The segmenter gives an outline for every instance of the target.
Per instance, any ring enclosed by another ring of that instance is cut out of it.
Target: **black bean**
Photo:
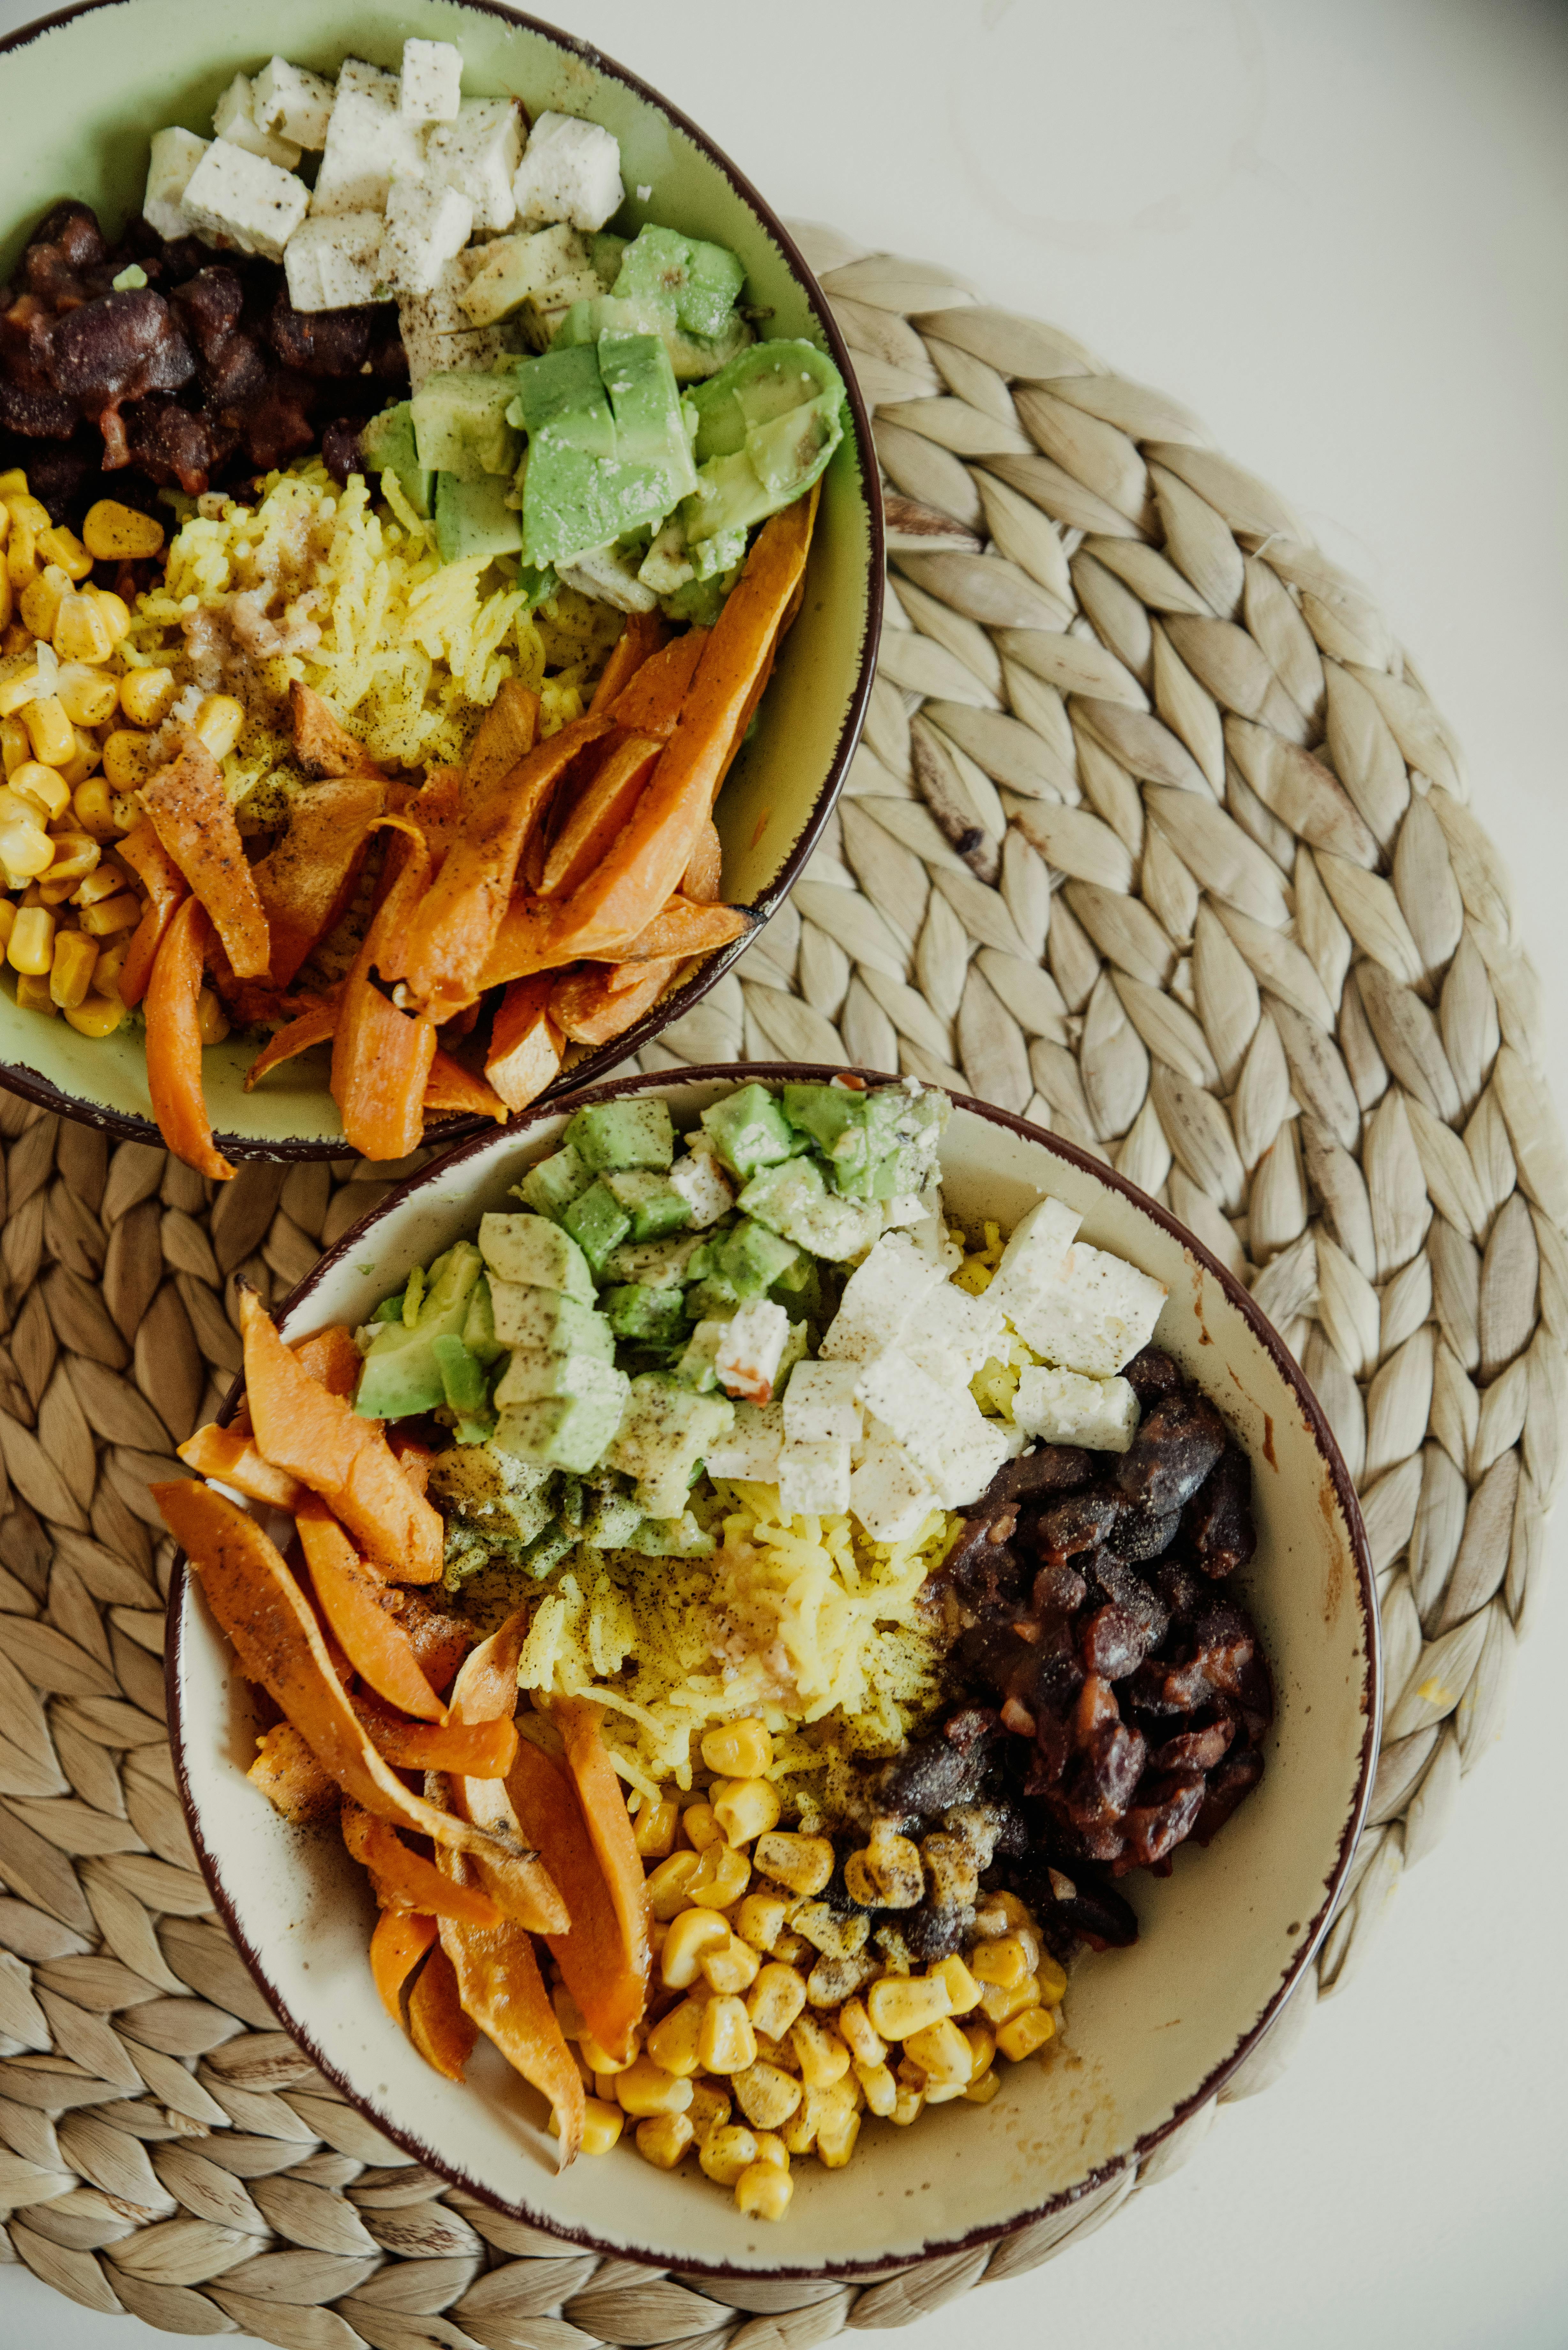
[[[1225,1447],[1228,1430],[1214,1406],[1196,1390],[1182,1388],[1162,1398],[1144,1418],[1127,1452],[1122,1455],[1116,1472],[1116,1489],[1128,1503],[1158,1516],[1183,1506],[1198,1490]]]
[[[328,424],[321,435],[321,446],[323,460],[329,473],[341,485],[346,486],[352,473],[364,471],[360,453],[358,423],[352,419],[342,419]]]
[[[1228,1443],[1209,1475],[1187,1506],[1182,1521],[1183,1532],[1205,1574],[1220,1579],[1250,1562],[1256,1549],[1256,1532],[1251,1506],[1251,1475],[1247,1457],[1235,1443]]]

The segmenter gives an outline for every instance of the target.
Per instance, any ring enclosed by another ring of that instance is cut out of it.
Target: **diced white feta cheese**
[[[895,1195],[882,1202],[884,1227],[889,1231],[908,1228],[918,1224],[929,1212],[921,1195],[912,1192]]]
[[[214,134],[263,157],[283,169],[291,171],[299,163],[302,149],[296,141],[261,130],[254,116],[253,84],[244,74],[237,72],[220,99],[213,118]]]
[[[601,230],[623,201],[618,141],[603,127],[551,111],[537,117],[512,185],[517,215],[524,226],[567,221],[582,231]]]
[[[875,1413],[931,1482],[944,1506],[953,1507],[976,1498],[1008,1452],[1008,1439],[998,1424],[985,1419],[966,1387],[948,1387],[935,1379],[899,1347],[894,1347],[863,1366],[856,1393],[868,1412]]]
[[[669,1172],[668,1181],[688,1204],[693,1228],[705,1229],[725,1213],[732,1202],[733,1191],[705,1138],[691,1141],[685,1155],[678,1156]]]
[[[399,102],[399,77],[389,70],[378,68],[362,59],[348,57],[343,60],[338,72],[336,95],[339,98],[348,95],[363,95],[374,97],[395,109]]]
[[[509,320],[483,329],[472,328],[461,307],[461,298],[483,250],[472,245],[447,264],[435,288],[428,295],[398,297],[400,329],[410,368],[411,390],[417,393],[431,374],[448,371],[487,372],[506,365],[521,348],[516,331]]]
[[[710,1477],[764,1483],[777,1483],[784,1433],[783,1405],[770,1402],[759,1408],[742,1400],[736,1404],[732,1428],[708,1448],[704,1465]]]
[[[1003,1463],[1022,1450],[1023,1434],[999,1422],[982,1419],[980,1432],[969,1440],[943,1447],[933,1464],[933,1482],[940,1500],[947,1509],[963,1508],[980,1498]]]
[[[791,1373],[784,1396],[784,1430],[789,1441],[815,1442],[841,1440],[854,1441],[861,1435],[861,1412],[855,1395],[859,1367],[852,1362],[799,1361]]]
[[[943,1268],[901,1234],[883,1234],[846,1284],[838,1310],[823,1340],[821,1354],[825,1358],[865,1361],[894,1343],[909,1315],[943,1280]]]
[[[655,536],[637,574],[640,581],[659,596],[671,595],[694,577],[694,567],[688,556],[686,534],[679,515],[670,516]]]
[[[627,613],[653,611],[657,607],[658,596],[639,579],[636,565],[611,544],[581,551],[569,564],[557,562],[556,572],[563,584],[591,598]]]
[[[1081,1224],[1083,1217],[1058,1199],[1044,1197],[1018,1221],[1005,1246],[992,1286],[999,1300],[1004,1298],[1011,1282],[1038,1284],[1055,1280]]]
[[[849,1507],[851,1482],[850,1443],[846,1439],[829,1439],[809,1441],[791,1439],[786,1433],[780,1455],[778,1477],[781,1513],[790,1516],[842,1513]]]
[[[172,241],[190,233],[190,225],[182,208],[184,192],[211,142],[181,127],[171,127],[154,133],[151,142],[150,163],[142,210],[145,217],[161,236]]]
[[[325,145],[329,118],[336,94],[333,83],[275,55],[253,82],[252,112],[259,129],[292,141],[306,151],[320,151]]]
[[[412,123],[450,122],[457,118],[461,106],[462,53],[453,44],[409,37],[403,45],[400,109],[405,120]]]
[[[376,78],[367,86],[348,83],[348,68],[346,64],[331,115],[322,161],[311,203],[313,213],[326,214],[361,210],[383,210],[394,178],[417,182],[425,177],[425,132],[418,126],[406,123],[398,111],[398,78],[366,68],[362,71]]]
[[[986,1292],[976,1297],[948,1283],[930,1294],[913,1310],[904,1324],[898,1343],[919,1364],[945,1386],[966,1386],[998,1347],[1002,1330],[1002,1314]]]
[[[522,150],[521,115],[516,103],[507,99],[474,99],[462,101],[456,121],[439,125],[428,133],[425,174],[435,184],[452,187],[467,197],[472,205],[476,233],[489,236],[510,228],[516,214],[512,184]]]
[[[1029,1367],[1021,1372],[1013,1402],[1014,1425],[1048,1442],[1123,1453],[1130,1446],[1139,1418],[1138,1401],[1132,1387],[1123,1378],[1097,1378],[1075,1371],[1047,1366]]]
[[[872,1541],[892,1544],[912,1539],[939,1503],[933,1487],[902,1447],[892,1441],[876,1441],[863,1448],[850,1479],[849,1506]]]
[[[789,1333],[788,1316],[782,1307],[765,1299],[742,1305],[732,1318],[715,1356],[715,1371],[720,1385],[732,1397],[742,1397],[760,1406],[769,1401]]]
[[[1166,1286],[1121,1258],[1078,1242],[1068,1251],[1055,1281],[1010,1279],[1002,1303],[1012,1326],[1033,1350],[1053,1364],[1103,1378],[1115,1375],[1149,1341],[1168,1294]]]
[[[592,265],[584,236],[566,223],[543,231],[507,235],[491,240],[483,248],[482,264],[472,279],[464,307],[473,325],[485,325],[521,309],[527,302],[534,325],[554,320],[576,301],[603,294],[603,280]]]
[[[210,241],[222,239],[246,252],[280,261],[288,240],[309,209],[310,195],[302,180],[245,150],[220,138],[212,143],[198,162],[185,188],[182,205],[187,229]]]
[[[290,237],[284,255],[290,302],[298,312],[314,312],[365,305],[383,296],[385,289],[380,263],[384,222],[379,212],[363,211],[307,217]]]
[[[416,295],[433,292],[444,266],[466,245],[473,226],[472,208],[467,198],[452,188],[430,186],[415,181],[397,179],[392,183],[387,198],[383,257],[389,285],[398,291]]]

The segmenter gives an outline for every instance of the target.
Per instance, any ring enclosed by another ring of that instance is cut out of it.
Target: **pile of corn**
[[[127,1015],[117,989],[131,937],[143,910],[143,886],[112,848],[140,819],[137,788],[153,763],[152,733],[174,704],[178,684],[167,668],[128,667],[121,650],[132,616],[120,596],[90,583],[94,564],[151,557],[162,548],[162,532],[156,521],[112,501],[102,501],[88,514],[81,537],[52,523],[46,508],[28,494],[25,473],[0,473],[0,746],[5,779],[0,789],[0,948],[16,977],[17,1004],[51,1017],[59,1013],[84,1036],[108,1036]],[[213,695],[191,713],[193,728],[220,757],[236,739],[244,713],[232,698]],[[227,1028],[215,997],[202,991],[202,1040],[219,1042]]]
[[[673,1795],[639,1804],[633,1830],[646,1866],[655,1987],[635,2054],[618,2066],[595,2040],[562,1983],[553,1997],[588,2092],[584,2151],[606,2153],[633,2122],[638,2153],[659,2168],[673,2170],[689,2156],[753,2218],[783,2219],[792,2199],[791,2158],[812,2153],[829,2169],[849,2162],[866,2112],[902,2126],[943,2101],[989,2102],[1001,2085],[994,2060],[1021,2061],[1049,2047],[1059,2027],[1066,1975],[1044,1951],[1027,1907],[1006,1892],[979,1896],[968,1950],[916,1972],[869,1959],[869,1919],[822,1901],[836,1856],[827,1837],[779,1832],[772,1739],[761,1720],[743,1720],[707,1732],[701,1750],[714,1783],[682,1807]],[[902,1875],[918,1900],[926,1885],[919,1848],[883,1828],[845,1868],[851,1897],[884,1904]]]

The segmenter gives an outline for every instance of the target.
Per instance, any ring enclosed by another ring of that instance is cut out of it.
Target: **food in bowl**
[[[237,1026],[265,1040],[246,1083],[326,1043],[347,1141],[372,1159],[405,1156],[431,1116],[504,1116],[534,1099],[576,1054],[621,1036],[705,958],[746,936],[754,917],[719,902],[721,851],[711,813],[800,605],[820,480],[844,433],[846,390],[830,357],[805,339],[757,340],[737,255],[674,224],[611,232],[624,198],[617,138],[599,123],[463,94],[457,47],[411,39],[399,76],[348,57],[333,81],[276,58],[224,91],[209,141],[176,126],[155,133],[142,212],[111,249],[85,203],[58,203],[35,231],[0,312],[0,923],[20,1005],[101,1039],[136,1011],[145,1024],[150,1097],[166,1142],[213,1179],[233,1172],[211,1139],[201,1053]]]
[[[1261,1779],[1274,1696],[1255,1627],[1219,1586],[1253,1551],[1250,1463],[1221,1417],[1154,1341],[1167,1289],[1135,1265],[1077,1240],[1078,1214],[1047,1195],[1002,1233],[950,1227],[940,1182],[944,1095],[846,1077],[730,1089],[678,1138],[664,1099],[646,1093],[582,1107],[502,1211],[407,1277],[368,1325],[285,1346],[254,1297],[244,1302],[245,1413],[191,1439],[182,1458],[209,1482],[156,1489],[242,1667],[282,1708],[250,1775],[288,1818],[337,1815],[382,1904],[371,1963],[387,2006],[428,2059],[458,2078],[481,2028],[551,2101],[563,2155],[609,2149],[631,2119],[639,2153],[661,2168],[695,2158],[751,2217],[784,2215],[793,2156],[844,2166],[868,2115],[907,2127],[929,2106],[999,2094],[996,2059],[1059,2061],[1071,1960],[1136,1941],[1137,1920],[1116,1880],[1215,1835]],[[296,1514],[294,1566],[219,1487]]]

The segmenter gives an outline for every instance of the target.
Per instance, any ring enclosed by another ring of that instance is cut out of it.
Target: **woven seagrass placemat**
[[[1220,2100],[1260,2090],[1282,2069],[1314,2004],[1350,1981],[1404,1871],[1440,1838],[1463,1778],[1497,1735],[1560,1471],[1568,1338],[1568,1166],[1537,1069],[1537,986],[1516,937],[1509,881],[1475,813],[1453,738],[1368,595],[1320,554],[1282,498],[1215,452],[1186,410],[1116,375],[1057,329],[993,309],[946,272],[801,232],[857,359],[888,484],[892,592],[867,741],[808,873],[740,967],[642,1058],[649,1067],[744,1057],[846,1060],[972,1091],[1071,1138],[1156,1193],[1250,1284],[1312,1377],[1360,1487],[1382,1593],[1387,1711],[1370,1827],[1317,1967]],[[387,1187],[388,1169],[247,1164],[227,1187],[0,1095],[5,1164],[0,1418],[0,2250],[75,2300],[184,2333],[247,2332],[289,2350],[591,2350],[594,2343],[807,2350],[846,2327],[889,2327],[1051,2257],[1187,2157],[1214,2107],[1075,2208],[1003,2242],[867,2283],[705,2283],[576,2252],[450,2189],[375,2132],[282,2035],[211,1910],[176,1802],[163,1723],[161,1604],[170,1555],[144,1492],[238,1367],[234,1282],[276,1300]]]

